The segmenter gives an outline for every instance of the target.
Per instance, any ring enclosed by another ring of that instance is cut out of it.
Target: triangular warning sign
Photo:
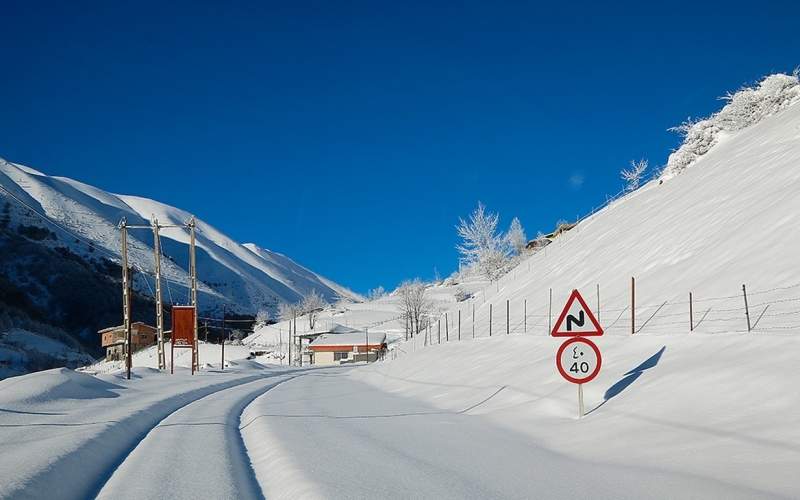
[[[583,298],[577,290],[573,290],[564,308],[555,324],[551,335],[556,337],[603,336],[603,330],[599,323],[587,305]]]

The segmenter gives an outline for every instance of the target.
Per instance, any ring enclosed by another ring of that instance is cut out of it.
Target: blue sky
[[[722,104],[715,98],[774,71],[788,72],[800,63],[800,38],[797,33],[800,5],[795,2],[725,3],[701,2],[630,3],[574,2],[542,5],[520,2],[157,2],[47,3],[5,1],[0,56],[4,69],[0,84],[0,156],[57,175],[72,177],[113,192],[146,196],[192,211],[239,241],[250,242],[285,253],[310,268],[361,292],[378,285],[390,288],[405,278],[447,275],[457,267],[455,224],[481,200],[501,216],[504,227],[517,215],[530,235],[586,212],[622,187],[618,172],[632,159],[646,158],[655,166],[662,164],[679,139],[665,130],[689,117],[710,114]]]

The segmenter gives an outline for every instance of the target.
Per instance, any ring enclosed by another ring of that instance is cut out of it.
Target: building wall
[[[125,338],[121,335],[117,335],[115,331],[110,331],[102,334],[101,341],[101,345],[105,347],[110,345],[114,343],[119,340],[123,340],[121,339]]]
[[[314,352],[314,365],[335,365],[340,364],[339,361],[334,361],[334,352]]]
[[[125,355],[124,345],[116,345],[107,347],[106,358],[107,361],[115,361],[124,359]]]

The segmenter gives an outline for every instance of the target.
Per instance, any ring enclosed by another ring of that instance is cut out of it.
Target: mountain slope
[[[800,106],[796,102],[785,110],[735,134],[727,135],[688,169],[665,182],[653,181],[589,218],[499,281],[498,291],[490,295],[477,313],[485,316],[489,301],[499,305],[510,299],[520,321],[520,301],[528,299],[528,314],[547,317],[548,288],[552,288],[555,313],[573,288],[578,288],[593,300],[597,283],[601,289],[601,307],[609,311],[604,320],[609,327],[620,311],[630,305],[630,277],[636,277],[637,320],[640,325],[666,301],[644,332],[671,331],[670,320],[686,321],[680,331],[688,330],[688,292],[693,292],[699,310],[705,311],[713,304],[701,332],[745,328],[742,283],[752,292],[751,305],[800,296],[799,289],[774,290],[800,284],[800,269],[796,264],[796,249],[800,243],[800,199],[796,194],[800,188]],[[782,326],[793,318],[777,316],[778,311],[787,312],[798,303],[773,303],[762,320],[761,327]],[[630,330],[629,313],[610,330],[619,334]],[[705,300],[720,298],[710,305]]]
[[[4,199],[11,204],[9,227],[38,226],[52,231],[53,235],[40,241],[40,245],[65,249],[87,259],[100,255],[119,263],[120,235],[116,225],[124,217],[130,225],[148,225],[151,217],[156,216],[162,225],[183,224],[192,216],[187,212],[146,198],[112,194],[75,180],[61,177],[51,177],[30,168],[0,160],[0,185],[14,196],[0,190],[0,204]],[[215,310],[225,303],[233,310],[243,313],[252,313],[261,308],[273,308],[280,302],[294,302],[314,288],[329,301],[341,296],[359,299],[357,294],[300,266],[284,256],[267,250],[239,244],[209,224],[197,219],[197,250],[200,305],[205,311]],[[161,232],[163,253],[167,258],[162,259],[162,274],[168,285],[164,287],[165,300],[184,304],[188,299],[188,230],[184,228],[163,228]],[[147,295],[152,295],[153,281],[152,230],[129,230],[129,259],[135,270],[134,288]],[[36,213],[44,215],[50,222],[42,222]]]

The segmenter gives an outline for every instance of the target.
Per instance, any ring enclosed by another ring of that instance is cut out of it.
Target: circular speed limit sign
[[[597,346],[591,341],[583,337],[574,337],[562,344],[558,350],[556,357],[557,368],[562,376],[568,381],[577,384],[582,384],[590,381],[596,377],[600,370],[602,361],[600,352]]]

